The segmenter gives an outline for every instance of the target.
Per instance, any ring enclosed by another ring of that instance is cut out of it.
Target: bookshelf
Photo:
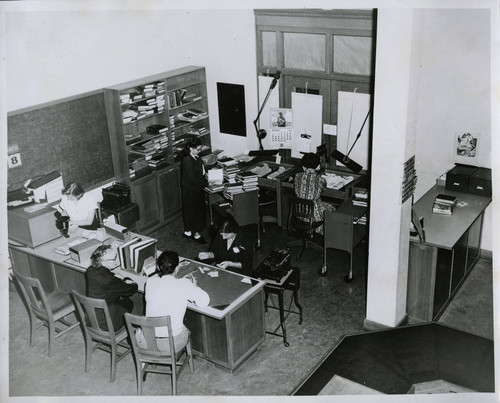
[[[104,89],[104,94],[113,166],[116,179],[130,185],[134,201],[139,204],[140,218],[137,224],[138,231],[142,232],[155,229],[181,211],[180,178],[180,153],[189,138],[196,136],[200,138],[204,148],[202,154],[211,152],[205,67],[189,66],[119,84]]]

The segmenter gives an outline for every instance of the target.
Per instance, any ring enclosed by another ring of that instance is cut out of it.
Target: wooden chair
[[[321,275],[326,275],[327,271],[327,249],[330,248],[341,250],[349,253],[350,259],[349,271],[344,280],[347,282],[351,282],[353,278],[353,249],[359,244],[366,234],[366,225],[355,225],[353,222],[353,216],[350,214],[343,213],[336,211],[333,212],[325,211],[324,216],[324,265],[320,272]]]
[[[105,300],[92,298],[84,296],[73,290],[72,292],[79,317],[84,338],[86,351],[85,372],[90,371],[91,355],[96,349],[100,349],[111,354],[110,382],[114,382],[116,378],[116,365],[131,352],[130,347],[127,341],[127,332],[125,326],[117,331],[114,330],[110,314]],[[99,323],[98,318],[98,312],[103,313],[106,321],[106,325],[107,329],[103,329]],[[91,348],[92,341],[97,343]],[[123,350],[118,352],[120,346]]]
[[[47,295],[38,279],[25,276],[15,272],[13,273],[18,285],[18,289],[26,307],[29,315],[30,325],[30,346],[34,346],[35,332],[36,328],[44,325],[48,327],[48,355],[52,356],[52,345],[54,340],[64,335],[71,330],[79,325],[78,320],[74,323],[69,322],[66,317],[75,311],[75,308],[69,294],[59,288]],[[35,326],[37,317],[42,322]],[[61,324],[65,327],[61,329],[56,326]]]
[[[290,205],[288,221],[288,234],[291,236],[300,238],[300,240],[289,242],[286,246],[302,246],[297,254],[297,259],[299,261],[306,247],[320,251],[324,251],[322,247],[312,241],[314,234],[314,230],[321,226],[323,223],[314,220],[314,201],[305,199],[294,196],[290,198]]]
[[[187,363],[193,373],[194,367],[190,339],[190,334],[187,344],[178,351],[175,350],[174,340],[172,334],[171,322],[169,316],[159,317],[147,317],[125,313],[125,321],[131,342],[135,360],[137,381],[137,394],[142,395],[142,384],[145,379],[148,372],[171,375],[172,395],[177,395],[177,380]],[[167,326],[168,332],[169,351],[160,351],[157,346],[157,341],[155,333],[155,328]],[[136,332],[140,328],[145,339],[146,347],[139,346],[136,337]]]

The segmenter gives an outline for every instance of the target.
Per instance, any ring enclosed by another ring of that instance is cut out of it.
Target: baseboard
[[[363,328],[364,330],[375,331],[391,329],[394,327],[385,325],[382,324],[365,318],[363,324]],[[395,327],[405,326],[408,322],[408,316],[406,313],[405,315],[399,322]]]
[[[493,254],[492,251],[484,249],[481,249],[480,252],[480,258],[485,260],[491,263],[492,263]]]

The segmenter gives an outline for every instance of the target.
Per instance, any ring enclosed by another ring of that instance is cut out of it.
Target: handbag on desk
[[[275,246],[273,249],[264,260],[257,268],[255,272],[255,276],[260,278],[265,279],[273,280],[279,282],[283,276],[285,276],[290,269],[290,250],[286,248],[279,248]]]

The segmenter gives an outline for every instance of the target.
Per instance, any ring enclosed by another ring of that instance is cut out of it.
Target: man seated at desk
[[[244,275],[251,276],[253,271],[253,240],[244,230],[240,228],[238,224],[233,217],[227,216],[219,227],[217,232],[210,245],[208,252],[200,252],[198,256],[198,260],[214,262],[216,266],[222,269],[227,269]]]
[[[192,302],[199,306],[203,307],[208,306],[210,299],[209,295],[197,285],[195,277],[191,275],[185,278],[176,278],[176,269],[179,264],[179,258],[177,253],[172,251],[165,251],[157,258],[157,274],[147,280],[145,288],[146,314],[147,317],[155,317],[170,316],[175,349],[177,351],[183,348],[188,342],[190,333],[183,323],[188,301]],[[157,345],[159,350],[164,351],[169,351],[168,328],[156,328]],[[145,347],[146,342],[144,336],[141,332],[137,332],[136,336],[139,346]]]

